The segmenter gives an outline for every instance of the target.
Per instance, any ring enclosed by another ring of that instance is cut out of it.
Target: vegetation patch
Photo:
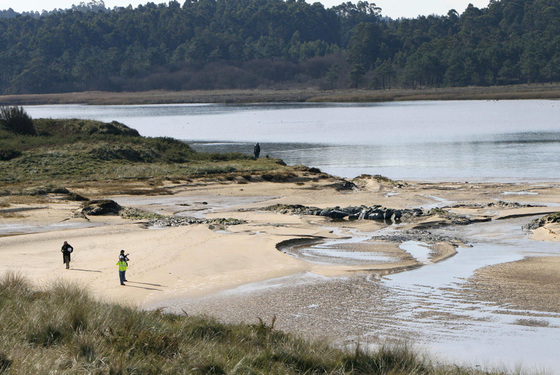
[[[159,214],[136,208],[124,207],[119,212],[120,216],[126,219],[137,220],[146,220],[144,219],[153,220],[158,220],[163,219],[167,216]]]
[[[159,310],[143,311],[136,308],[104,303],[94,300],[83,287],[61,282],[54,283],[43,290],[35,290],[26,278],[12,272],[0,277],[0,373],[17,374],[72,373],[111,374],[198,374],[202,373],[243,374],[319,374],[323,375],[370,374],[416,374],[420,375],[455,374],[501,374],[452,366],[433,365],[405,345],[385,346],[375,351],[365,351],[358,348],[351,351],[336,349],[323,342],[311,342],[274,329],[274,319],[270,325],[261,320],[255,324],[241,325],[224,324],[207,317],[163,313]]]
[[[290,170],[284,163],[276,159],[262,158],[255,160],[250,156],[238,153],[217,154],[198,153],[184,142],[167,137],[148,138],[140,136],[137,131],[117,122],[106,123],[97,121],[74,119],[32,119],[37,135],[23,134],[8,127],[0,127],[0,187],[5,186],[4,194],[33,194],[30,190],[36,190],[36,194],[45,194],[53,191],[43,190],[37,186],[51,185],[52,181],[69,186],[75,186],[83,183],[140,180],[184,180],[188,178],[234,174],[250,175],[257,173],[286,175],[291,172],[279,172],[283,169]],[[34,186],[30,189],[29,182]]]

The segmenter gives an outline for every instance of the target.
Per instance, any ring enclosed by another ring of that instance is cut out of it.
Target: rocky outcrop
[[[183,217],[172,216],[168,217],[150,220],[146,225],[149,227],[176,227],[188,225],[199,224],[206,224],[214,226],[221,226],[236,225],[245,224],[247,221],[231,218],[204,219],[200,219],[189,217]]]
[[[454,213],[450,211],[443,209],[439,208],[435,208],[428,211],[428,216],[438,216],[447,220],[452,224],[459,225],[466,225],[472,223],[472,222],[468,217]]]
[[[119,204],[112,200],[90,200],[83,203],[81,212],[85,215],[119,215],[122,208]]]
[[[522,204],[518,202],[514,202],[498,201],[496,202],[490,203],[486,206],[488,207],[492,207],[509,208],[522,208],[541,207],[546,207],[543,205],[523,204]]]
[[[533,220],[527,224],[523,226],[524,231],[525,230],[534,230],[545,225],[545,224],[552,223],[556,223],[560,222],[560,212],[556,212],[556,213],[549,214],[543,217],[536,219]]]
[[[298,205],[275,205],[263,208],[265,210],[279,212],[285,214],[295,214],[321,216],[328,217],[334,219],[341,219],[356,220],[358,219],[383,221],[388,220],[394,221],[409,220],[415,217],[425,216],[424,210],[418,208],[412,209],[393,209],[380,206],[382,205],[368,206],[351,206],[343,208],[339,207],[321,209],[321,208]]]
[[[216,227],[216,226],[223,227],[233,225],[237,225],[246,223],[246,221],[233,218],[201,219],[191,217],[171,216],[166,216],[159,214],[134,208],[120,206],[119,204],[112,200],[91,200],[82,204],[82,209],[78,212],[74,214],[74,217],[82,217],[89,220],[86,215],[119,215],[126,219],[141,220],[146,227],[175,227],[198,224],[207,224]]]
[[[457,214],[441,208],[437,208],[425,211],[420,208],[406,209],[395,209],[384,207],[380,205],[370,206],[351,206],[343,208],[338,206],[331,208],[321,208],[299,205],[279,205],[281,204],[262,208],[262,210],[274,211],[285,214],[307,215],[322,216],[337,220],[373,220],[387,222],[410,222],[417,218],[425,218],[433,216],[437,216],[442,219],[436,224],[430,224],[430,226],[453,225],[465,225],[477,222],[491,221],[490,217],[483,216],[469,217]]]
[[[358,187],[352,182],[347,180],[341,179],[339,181],[325,186],[328,187],[333,188],[338,191],[353,191],[358,190]]]
[[[396,232],[392,234],[376,236],[372,237],[372,239],[392,242],[401,243],[409,241],[414,241],[429,244],[444,243],[442,242],[448,243],[456,247],[466,245],[465,241],[457,237],[444,236],[432,233],[428,231],[410,229],[412,230],[404,230]]]
[[[504,201],[498,200],[500,201],[493,202],[486,204],[482,204],[478,203],[478,204],[473,203],[469,204],[457,204],[450,207],[452,208],[467,208],[471,209],[494,208],[521,208],[542,207],[546,207],[545,205],[523,204],[516,202],[510,202]],[[447,207],[442,207],[445,208]]]

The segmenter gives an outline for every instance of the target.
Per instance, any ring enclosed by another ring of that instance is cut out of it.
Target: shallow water
[[[83,228],[93,227],[107,225],[103,223],[91,223],[84,221],[75,221],[73,222],[66,222],[54,223],[45,225],[33,224],[0,224],[0,236],[36,233],[52,231]]]
[[[430,255],[431,251],[430,247],[426,244],[416,241],[407,241],[400,245],[401,249],[408,253],[419,262],[422,264],[427,264],[431,263],[429,255]]]
[[[560,358],[557,354],[557,349],[560,345],[560,314],[535,312],[533,318],[547,323],[548,327],[526,327],[514,323],[519,319],[526,318],[526,311],[517,311],[504,306],[482,303],[465,302],[458,290],[466,278],[470,277],[476,269],[486,266],[519,260],[526,256],[553,255],[560,255],[560,244],[532,241],[520,228],[526,219],[470,225],[462,233],[473,242],[471,248],[459,248],[458,255],[440,263],[427,265],[417,270],[389,276],[383,279],[386,286],[398,292],[394,298],[407,307],[395,317],[401,322],[400,329],[422,332],[420,342],[445,358],[457,360],[472,365],[505,365],[509,367],[520,364],[526,369],[532,370],[545,368],[554,373],[560,373]],[[417,309],[420,304],[438,312],[435,316],[422,319],[416,318],[422,311]],[[443,323],[437,318],[438,314],[444,315],[448,314],[458,316],[457,320]]]
[[[316,336],[333,335],[341,345],[347,345],[355,340],[362,344],[375,346],[384,341],[407,340],[417,348],[444,362],[483,368],[516,370],[518,365],[529,372],[546,370],[551,374],[560,374],[560,357],[556,354],[560,343],[560,313],[518,311],[507,306],[478,301],[466,297],[461,288],[475,270],[485,266],[520,260],[526,256],[560,255],[560,244],[532,241],[520,227],[531,219],[526,218],[471,225],[450,230],[437,230],[438,234],[462,237],[470,241],[471,246],[459,248],[457,255],[439,263],[428,263],[414,270],[378,278],[368,277],[328,278],[306,274],[247,285],[202,299],[170,301],[160,305],[172,310],[193,312],[208,311],[227,321],[251,321],[257,317],[277,316],[277,328]],[[334,264],[348,260],[349,254],[336,249],[336,241],[330,241],[329,246],[312,252],[316,262]],[[419,242],[405,242],[401,248],[420,260],[426,257],[426,248]],[[541,326],[525,326],[520,324],[519,319],[529,319]],[[357,241],[344,239],[339,242],[344,246]],[[361,237],[362,242],[378,232]]]

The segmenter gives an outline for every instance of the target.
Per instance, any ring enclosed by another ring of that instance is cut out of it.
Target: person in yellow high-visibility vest
[[[124,250],[121,250],[119,257],[119,259],[116,265],[119,266],[119,276],[120,284],[125,286],[124,282],[127,281],[126,278],[126,272],[128,265],[128,254],[124,254]]]

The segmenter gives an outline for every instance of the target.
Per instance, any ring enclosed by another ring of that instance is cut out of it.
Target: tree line
[[[452,9],[444,16],[424,16],[413,19],[392,19],[382,16],[382,10],[369,2],[345,3],[327,9],[320,3],[309,4],[302,0],[188,0],[182,4],[176,1],[163,4],[149,3],[133,7],[107,9],[101,0],[67,9],[39,14],[14,14],[11,10],[0,12],[0,94],[64,92],[94,90],[120,91],[258,88],[318,87],[328,89],[355,87],[376,89],[398,87],[407,88],[556,82],[560,80],[560,0],[491,0],[486,8],[480,9],[471,5],[461,14]]]

